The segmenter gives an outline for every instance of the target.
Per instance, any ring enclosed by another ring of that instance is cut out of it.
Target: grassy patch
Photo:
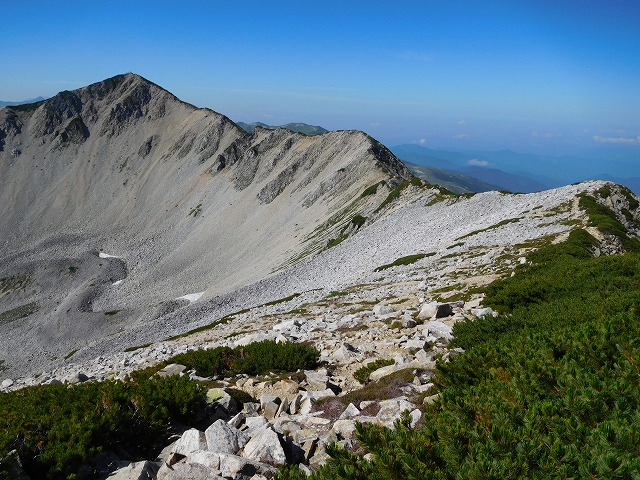
[[[78,349],[75,349],[70,352],[64,357],[64,360],[68,360],[69,359],[78,352]]]
[[[369,379],[369,375],[374,371],[385,366],[392,365],[395,363],[393,360],[387,359],[379,359],[362,367],[355,372],[354,373],[354,378],[362,384],[366,384]]]
[[[364,197],[376,194],[379,186],[385,184],[384,180],[377,183],[368,187],[361,193],[360,198],[364,198]]]
[[[302,294],[300,293],[295,293],[291,295],[280,299],[268,302],[260,306],[272,306],[288,302],[300,296]]]
[[[397,266],[402,266],[412,264],[423,258],[435,255],[435,253],[419,253],[398,258],[391,263],[382,265],[378,267],[373,270],[376,272],[380,271]]]
[[[205,331],[210,330],[220,325],[225,324],[232,320],[233,320],[234,316],[240,314],[248,312],[251,309],[245,309],[225,316],[211,323],[191,330],[182,334],[177,335],[168,339],[169,340],[175,340],[179,338],[183,338],[191,335]]]
[[[32,302],[27,304],[8,310],[4,312],[0,313],[0,325],[14,321],[23,318],[25,318],[38,311],[40,308],[37,302]]]
[[[474,231],[457,238],[456,240],[460,240],[476,235],[480,233],[499,228],[508,224],[513,223],[519,222],[520,218],[513,218],[511,219],[506,219],[494,225],[481,229]]]
[[[401,195],[402,191],[409,187],[409,186],[424,187],[425,183],[417,177],[412,177],[411,179],[406,181],[402,182],[399,186],[392,190],[382,203],[377,207],[376,212],[378,212],[398,198]]]
[[[126,352],[131,352],[148,347],[152,345],[152,343],[147,343],[142,345],[129,347],[124,350]]]
[[[626,229],[609,208],[597,202],[594,197],[582,193],[579,197],[579,202],[580,208],[586,212],[589,218],[589,225],[595,227],[603,233],[614,236],[619,239],[626,251],[640,252],[640,242],[637,238],[628,236]]]

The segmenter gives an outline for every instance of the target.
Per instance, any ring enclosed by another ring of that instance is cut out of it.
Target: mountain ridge
[[[299,260],[324,249],[332,238],[338,237],[355,215],[369,216],[388,193],[412,174],[386,148],[362,132],[344,131],[311,137],[286,130],[259,129],[248,135],[225,116],[208,109],[198,109],[142,77],[126,73],[73,91],[66,91],[37,104],[0,109],[0,226],[7,234],[0,248],[2,278],[28,277],[33,289],[0,297],[0,308],[11,320],[4,328],[18,327],[12,340],[0,345],[0,358],[13,357],[21,334],[33,340],[35,348],[63,355],[79,340],[89,344],[130,325],[185,306],[185,302],[171,299],[202,291],[205,298],[216,296],[262,279],[294,259]],[[364,189],[382,183],[376,194],[361,196]],[[11,362],[25,366],[36,359],[32,356]],[[16,321],[28,310],[26,321]]]

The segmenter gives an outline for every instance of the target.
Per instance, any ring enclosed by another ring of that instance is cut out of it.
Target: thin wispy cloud
[[[463,133],[452,136],[455,139],[465,139],[469,137],[469,135],[464,133]]]
[[[536,138],[550,138],[561,137],[564,136],[560,133],[549,132],[545,132],[533,131],[531,135]]]
[[[599,143],[616,144],[625,144],[629,145],[640,144],[640,135],[634,138],[624,137],[605,137],[597,135],[593,135],[593,140]]]
[[[486,167],[491,166],[489,162],[485,160],[473,159],[471,159],[466,162],[470,166]]]

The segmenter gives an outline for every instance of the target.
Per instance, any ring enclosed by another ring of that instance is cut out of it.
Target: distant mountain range
[[[40,96],[40,97],[35,98],[21,101],[14,102],[10,101],[0,101],[0,107],[5,106],[12,106],[26,104],[33,103],[45,100],[45,98]]]
[[[255,128],[258,127],[269,129],[285,128],[291,131],[300,133],[311,136],[316,135],[320,135],[328,132],[329,131],[319,126],[315,126],[303,123],[290,123],[283,125],[275,126],[269,125],[259,122],[248,123],[240,122],[236,122],[237,125],[248,133],[252,133]]]
[[[583,158],[567,156],[557,157],[518,153],[509,150],[493,151],[477,151],[463,152],[436,150],[413,144],[405,144],[391,147],[392,152],[402,160],[412,164],[442,169],[447,173],[471,177],[504,190],[527,193],[539,191],[585,180],[596,179],[610,180],[626,186],[636,192],[640,192],[640,178],[634,175],[624,175],[637,171],[637,163],[640,157],[634,157],[635,150],[630,149],[626,152],[615,154],[602,149],[588,154]],[[602,172],[603,161],[593,159],[596,154],[611,160],[606,162],[606,167],[611,169],[607,172]]]

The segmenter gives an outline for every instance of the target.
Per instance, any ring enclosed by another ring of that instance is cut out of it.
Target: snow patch
[[[119,257],[107,254],[108,253],[100,252],[99,255],[100,258],[119,258]]]
[[[112,283],[112,286],[116,286],[121,284],[124,280],[122,279],[120,280],[115,281],[117,282]]]
[[[204,293],[204,292],[205,291],[201,292],[189,294],[176,298],[176,300],[183,300],[181,299],[187,300],[190,302],[194,302],[198,300]]]

